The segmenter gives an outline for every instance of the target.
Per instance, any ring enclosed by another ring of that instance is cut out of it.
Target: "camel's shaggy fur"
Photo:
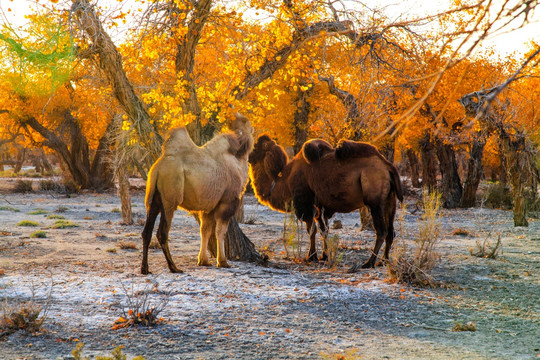
[[[292,202],[297,217],[305,222],[310,238],[310,248],[307,260],[317,260],[314,221],[318,223],[323,235],[327,234],[328,219],[336,212],[351,212],[365,205],[369,207],[371,211],[377,236],[375,246],[372,255],[361,267],[374,267],[382,243],[386,241],[384,256],[388,258],[394,235],[393,223],[396,210],[396,197],[402,200],[401,182],[396,168],[381,155],[372,144],[349,141],[342,141],[335,149],[326,141],[317,139],[306,142],[301,151],[290,162],[282,147],[278,145],[267,135],[262,135],[257,139],[254,149],[249,158],[250,166],[250,175],[255,193],[260,202],[276,210],[284,212],[292,211],[288,205]],[[326,236],[323,240],[323,259],[326,258]],[[352,270],[356,270],[359,266],[355,265]]]
[[[199,214],[200,224],[201,245],[197,265],[211,265],[207,253],[207,243],[214,232],[217,240],[217,267],[229,267],[224,250],[224,240],[229,221],[237,210],[248,179],[248,156],[253,147],[252,127],[248,119],[238,113],[235,120],[230,124],[232,132],[218,135],[202,147],[195,146],[184,127],[171,130],[163,145],[162,154],[152,167],[148,176],[145,201],[147,212],[146,222],[142,233],[143,241],[143,256],[141,270],[142,274],[148,274],[148,249],[157,215],[161,213],[157,236],[171,272],[181,272],[174,264],[168,246],[168,235],[175,210],[179,207]]]

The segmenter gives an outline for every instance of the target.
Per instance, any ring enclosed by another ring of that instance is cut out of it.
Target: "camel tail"
[[[396,194],[396,195],[400,202],[403,202],[403,197],[402,186],[399,174],[396,168],[393,164],[389,164],[391,165],[390,171],[391,179],[391,185]]]
[[[150,170],[148,176],[146,188],[145,202],[145,206],[147,211],[150,209],[151,203],[154,197],[154,194],[156,190],[157,184],[157,174],[158,172],[154,170],[155,164]]]

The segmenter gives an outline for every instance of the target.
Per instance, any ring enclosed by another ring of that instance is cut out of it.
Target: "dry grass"
[[[293,259],[300,260],[303,256],[303,233],[301,229],[300,223],[293,212],[286,212],[284,216],[282,240],[286,254],[286,259]],[[292,203],[290,206],[292,207]]]
[[[21,330],[31,333],[36,333],[40,331],[44,322],[46,319],[46,314],[49,307],[52,294],[53,283],[51,278],[51,284],[48,290],[45,305],[38,305],[36,297],[36,289],[32,287],[31,292],[31,296],[29,300],[10,299],[4,299],[0,305],[0,336],[8,335],[14,332]]]
[[[33,192],[33,184],[31,180],[17,180],[14,187],[13,192],[18,193],[26,193]]]
[[[489,239],[491,231],[486,238],[482,241],[477,240],[476,247],[469,250],[471,255],[482,258],[495,259],[497,258],[502,249],[501,236],[499,232],[497,239],[495,243],[490,242]]]
[[[140,325],[145,326],[153,326],[163,322],[165,320],[159,317],[159,315],[166,307],[168,303],[168,294],[164,294],[160,301],[154,304],[150,299],[150,294],[161,294],[157,284],[151,284],[151,286],[139,291],[135,291],[132,283],[131,289],[127,289],[123,283],[122,288],[126,298],[126,304],[122,306],[122,315],[115,322],[112,330]]]
[[[137,247],[135,243],[131,241],[121,241],[117,244],[120,249],[127,250],[137,250]]]
[[[439,254],[435,251],[435,247],[440,239],[440,218],[439,211],[441,204],[441,195],[435,192],[431,193],[425,191],[422,199],[424,211],[419,226],[419,232],[415,240],[415,246],[413,254],[411,256],[406,243],[397,244],[393,254],[388,263],[388,267],[390,279],[398,282],[407,283],[415,285],[428,286],[433,285],[433,280],[431,275],[431,271],[440,259]],[[398,221],[403,225],[405,211],[402,204],[402,210]]]
[[[99,360],[126,360],[127,356],[123,352],[123,346],[117,346],[111,353],[111,355],[103,356],[98,356],[94,359]],[[82,352],[84,347],[84,343],[78,343],[75,349],[71,351],[73,360],[90,360],[90,358],[84,356]],[[137,356],[132,359],[135,360],[145,360],[145,358],[141,356]]]

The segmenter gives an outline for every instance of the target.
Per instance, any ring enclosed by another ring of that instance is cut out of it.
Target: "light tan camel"
[[[174,273],[181,272],[174,264],[168,246],[168,235],[175,210],[179,207],[199,215],[201,243],[198,259],[198,266],[209,266],[210,262],[207,253],[208,240],[215,231],[217,242],[217,267],[229,267],[224,250],[224,240],[230,219],[234,216],[238,207],[248,179],[248,157],[253,147],[252,127],[248,119],[238,113],[230,125],[232,132],[218,135],[202,147],[195,146],[184,127],[171,130],[163,146],[161,157],[153,164],[148,176],[145,201],[147,216],[142,234],[143,242],[142,274],[148,274],[148,251],[154,225],[158,214],[161,214],[157,237],[166,259],[169,270]]]

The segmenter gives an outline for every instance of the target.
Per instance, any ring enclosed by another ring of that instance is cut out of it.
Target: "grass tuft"
[[[47,233],[45,231],[41,230],[35,232],[30,235],[30,238],[45,238],[47,237]]]
[[[56,220],[50,227],[54,229],[63,229],[68,228],[79,227],[79,225],[71,222],[67,220],[59,219],[60,220]]]
[[[35,222],[36,221],[26,220],[22,220],[16,225],[20,226],[35,227],[39,226],[39,223]]]

